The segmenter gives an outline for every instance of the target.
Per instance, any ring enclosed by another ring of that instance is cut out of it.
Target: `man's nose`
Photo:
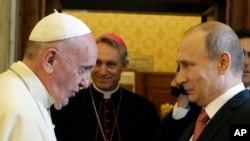
[[[179,85],[183,85],[187,80],[187,78],[184,72],[180,71],[179,71],[177,76],[176,74],[176,83]]]
[[[83,74],[79,85],[80,85],[80,87],[84,88],[84,89],[88,87],[90,82],[90,76],[91,78],[90,73],[91,72],[85,72],[85,74]]]

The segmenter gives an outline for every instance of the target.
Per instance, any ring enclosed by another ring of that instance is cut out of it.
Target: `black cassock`
[[[77,93],[75,97],[70,98],[69,104],[65,107],[58,111],[52,105],[51,110],[51,114],[52,120],[55,125],[55,131],[58,141],[104,141],[103,134],[107,134],[107,138],[112,138],[112,141],[152,141],[155,134],[155,130],[160,123],[160,119],[157,113],[153,103],[147,99],[139,95],[126,90],[120,87],[115,93],[111,95],[110,102],[111,100],[111,107],[115,109],[105,110],[105,99],[103,99],[103,94],[97,92],[91,85],[88,89],[84,89]],[[91,96],[90,89],[91,89],[92,94],[95,105],[94,107],[93,102]],[[117,120],[115,126],[114,123],[115,119],[117,114]],[[114,111],[107,116],[107,112]],[[96,115],[96,114],[98,115],[99,120]],[[99,125],[98,120],[100,121]],[[94,110],[96,107],[96,111]]]

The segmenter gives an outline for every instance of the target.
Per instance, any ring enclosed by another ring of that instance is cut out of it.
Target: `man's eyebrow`
[[[177,62],[180,64],[184,64],[189,63],[189,62],[185,60],[181,60]]]
[[[81,69],[88,69],[86,70],[91,69],[95,66],[91,65],[87,66],[83,65],[78,67]]]

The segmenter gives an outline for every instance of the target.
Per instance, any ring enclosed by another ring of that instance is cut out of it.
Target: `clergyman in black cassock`
[[[155,131],[155,129],[158,125],[160,121],[155,109],[153,103],[142,97],[138,95],[124,89],[119,88],[115,93],[111,95],[111,99],[115,104],[114,108],[118,106],[120,97],[121,95],[120,107],[113,135],[113,141],[151,141]],[[91,141],[103,141],[103,138],[93,106],[90,93],[89,88],[80,91],[75,97],[71,98],[69,104],[61,110],[57,112],[53,107],[51,110],[52,119],[55,125],[55,131],[58,141],[78,141],[82,140]],[[102,105],[104,100],[103,98],[103,94],[97,91],[91,86],[93,96],[97,109],[98,114]],[[100,117],[103,126],[103,117]],[[122,94],[120,94],[120,89],[122,89]]]
[[[127,52],[125,44],[121,38],[113,34],[105,34],[96,39],[98,50],[98,55],[95,67],[94,68],[91,73],[91,77],[93,81],[93,85],[85,89],[80,90],[75,97],[71,98],[68,105],[58,112],[52,105],[51,114],[52,120],[55,125],[55,131],[58,141],[133,141],[153,141],[155,130],[160,123],[160,119],[152,102],[140,95],[124,89],[119,86],[119,82],[122,72],[128,67]]]

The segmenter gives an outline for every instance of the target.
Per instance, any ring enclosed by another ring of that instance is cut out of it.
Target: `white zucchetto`
[[[58,13],[56,10],[55,12],[45,17],[38,22],[33,29],[29,37],[29,41],[45,42],[56,41],[66,39],[83,35],[90,33],[91,33],[91,31],[87,25],[82,21],[73,16],[69,15],[70,14]]]

